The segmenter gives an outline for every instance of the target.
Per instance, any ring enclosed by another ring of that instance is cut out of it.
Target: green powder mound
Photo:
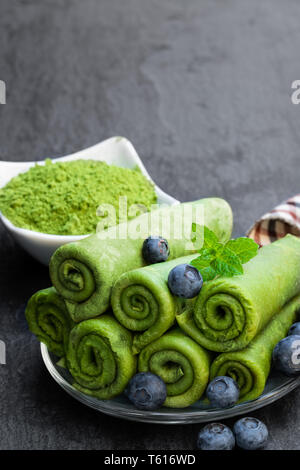
[[[80,160],[54,163],[48,158],[43,166],[37,164],[26,172],[12,178],[6,186],[0,190],[0,210],[15,226],[49,234],[64,235],[81,235],[95,232],[97,224],[101,218],[95,213],[100,204],[110,204],[116,209],[116,217],[107,218],[104,213],[106,224],[105,228],[119,222],[119,196],[127,196],[127,208],[135,204],[141,205],[150,210],[152,204],[156,204],[157,199],[153,184],[142,174],[138,168],[132,169],[123,168],[93,160]]]

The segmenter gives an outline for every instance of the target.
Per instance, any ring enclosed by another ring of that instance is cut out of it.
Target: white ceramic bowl
[[[125,137],[112,137],[93,146],[73,154],[55,159],[52,161],[67,161],[79,159],[91,159],[104,161],[110,164],[114,164],[121,167],[132,168],[137,165],[145,176],[155,184],[151,178],[133,146]],[[16,227],[0,212],[0,218],[6,228],[23,248],[36,259],[47,266],[51,256],[56,249],[64,244],[81,239],[88,235],[76,236],[65,236],[46,234]],[[0,187],[5,186],[10,179],[20,173],[25,172],[36,163],[43,165],[45,162],[10,162],[0,161]],[[178,203],[179,201],[162,191],[156,184],[155,188],[159,203],[171,205]]]

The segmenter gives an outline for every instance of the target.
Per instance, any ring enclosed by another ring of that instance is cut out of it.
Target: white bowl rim
[[[24,237],[29,237],[41,241],[58,242],[56,243],[64,244],[86,238],[92,234],[74,235],[61,235],[44,233],[16,226],[0,211],[0,218],[7,229]],[[131,147],[131,151],[135,154],[140,163],[140,168],[145,177],[151,181],[154,184],[157,195],[163,194],[174,200],[174,204],[180,202],[159,188],[149,174],[143,163],[132,144],[126,137],[120,136],[113,136],[89,147],[80,150],[71,154],[53,158],[52,161],[56,162],[62,159],[64,160],[68,157],[71,157],[82,152],[87,151],[105,142],[116,140],[121,140]],[[43,159],[45,160],[25,162],[20,161],[18,162],[0,162],[11,165],[15,165],[24,163],[29,164],[37,163],[40,164],[44,164],[47,158]],[[72,160],[68,158],[68,162]],[[96,159],[91,157],[90,159]]]
[[[72,242],[87,237],[92,234],[80,235],[63,235],[49,234],[28,229],[15,226],[9,219],[3,215],[0,210],[0,217],[5,226],[10,230],[18,233],[24,236],[29,236],[40,240],[42,239],[50,241]]]

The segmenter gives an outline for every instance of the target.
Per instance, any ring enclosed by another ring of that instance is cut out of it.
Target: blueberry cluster
[[[198,434],[197,447],[202,450],[230,450],[237,446],[243,449],[251,450],[263,448],[268,438],[268,430],[264,423],[255,418],[245,417],[235,423],[232,430],[226,425],[219,423],[212,423],[205,426]],[[131,380],[126,391],[127,396],[136,408],[143,410],[154,410],[163,405],[167,395],[166,385],[160,377],[148,372],[136,374]],[[276,345],[273,351],[273,367],[288,376],[300,375],[300,321],[292,325],[287,336]],[[179,264],[169,272],[168,281],[169,290],[175,296],[187,299],[193,298],[200,293],[203,283],[203,279],[200,272],[193,266],[189,264]],[[238,384],[233,378],[225,376],[217,376],[209,383],[206,390],[206,396],[213,408],[225,408],[233,406],[237,403],[240,397],[240,390]],[[168,242],[161,237],[152,236],[145,240],[142,253],[146,262],[151,264],[166,261],[170,254]]]
[[[219,423],[212,423],[207,425],[199,432],[197,442],[197,448],[201,450],[232,450],[236,445],[241,448],[247,450],[253,450],[262,449],[266,444],[268,437],[268,430],[265,424],[261,421],[252,417],[245,417],[234,423],[233,431],[226,425]]]
[[[252,450],[259,449],[265,446],[268,438],[268,430],[264,423],[255,418],[250,417],[246,417],[239,420],[234,424],[233,431],[226,425],[219,423],[212,423],[205,426],[198,434],[197,445],[198,449],[205,450],[232,450],[236,445],[243,449]],[[160,377],[150,372],[142,372],[136,374],[130,381],[125,391],[128,398],[137,409],[147,411],[154,411],[162,406],[167,396],[166,385]],[[238,388],[234,380],[227,377],[218,377],[209,384],[207,394],[212,402],[217,406],[228,406],[228,404],[233,404],[233,400],[237,401],[238,397]]]
[[[203,285],[203,279],[199,271],[191,265],[185,263],[175,266],[170,272],[168,278],[168,286],[171,292],[176,296],[183,298],[192,298],[198,295]],[[163,262],[168,260],[170,253],[169,245],[166,239],[159,236],[150,236],[144,241],[142,249],[142,255],[147,264],[153,264]]]

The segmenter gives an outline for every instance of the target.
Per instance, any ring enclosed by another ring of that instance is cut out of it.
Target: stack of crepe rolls
[[[35,294],[29,302],[26,314],[31,329],[48,348],[59,357],[64,356],[76,388],[82,392],[100,399],[110,399],[123,392],[131,377],[137,372],[150,371],[160,376],[167,385],[166,407],[183,408],[191,405],[201,398],[209,380],[219,375],[229,375],[239,383],[241,401],[255,399],[262,393],[270,371],[272,351],[276,343],[283,338],[296,318],[300,305],[300,240],[291,235],[259,250],[258,255],[244,265],[244,274],[229,278],[221,277],[205,283],[197,297],[189,300],[176,297],[168,289],[168,275],[172,268],[183,263],[190,263],[197,255],[191,248],[188,238],[178,240],[169,233],[170,256],[168,261],[147,266],[142,256],[143,240],[154,233],[142,231],[136,240],[110,238],[112,227],[101,237],[97,234],[59,248],[53,256],[50,265],[50,272],[54,287]],[[221,199],[210,198],[186,204],[203,206],[206,224],[223,244],[230,239],[232,227],[232,213],[229,205]],[[174,218],[183,205],[161,210],[158,220],[162,220],[169,210]],[[145,214],[138,218],[141,222],[150,215]]]

